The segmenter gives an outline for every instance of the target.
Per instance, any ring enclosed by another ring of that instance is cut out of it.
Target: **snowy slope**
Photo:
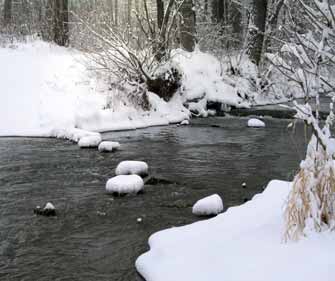
[[[94,79],[90,78],[83,65],[78,62],[82,58],[79,53],[42,42],[38,41],[27,44],[19,45],[16,49],[0,48],[0,60],[3,67],[0,68],[0,96],[1,100],[0,107],[0,135],[18,135],[41,136],[48,136],[60,129],[74,128],[75,122],[75,113],[81,111],[86,113],[102,107],[104,100],[101,96],[94,94],[97,86]]]
[[[110,110],[105,108],[108,98],[115,93],[107,89],[111,85],[85,69],[85,58],[81,52],[64,48],[40,41],[36,41],[25,44],[20,44],[15,48],[0,48],[0,61],[4,67],[0,67],[0,136],[48,136],[66,138],[78,141],[82,136],[91,135],[90,131],[98,132],[116,130],[133,129],[179,122],[189,118],[189,111],[183,107],[181,99],[177,96],[168,104],[150,92],[149,99],[152,104],[152,109],[149,113],[124,104],[120,102]]]
[[[327,281],[333,281],[335,274],[335,237],[334,233],[311,234],[306,238],[296,243],[282,244],[283,219],[282,214],[282,208],[289,192],[290,183],[279,181],[272,181],[263,193],[255,196],[253,200],[241,206],[230,208],[227,212],[212,219],[177,228],[173,228],[159,232],[149,238],[150,251],[139,257],[136,263],[137,270],[148,281],[173,281],[177,280],[190,281],[202,281],[206,280],[217,281],[281,281],[285,280],[306,281],[322,280]]]

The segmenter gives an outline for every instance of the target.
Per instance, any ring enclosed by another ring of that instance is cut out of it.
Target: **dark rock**
[[[162,178],[158,178],[151,176],[152,177],[148,177],[144,179],[144,183],[147,185],[167,185],[176,184],[176,182],[171,181],[167,179]]]
[[[53,208],[47,208],[47,204],[46,207],[42,209],[40,206],[37,206],[34,210],[34,214],[48,217],[52,216],[56,216],[57,214],[56,215],[56,210]]]
[[[215,111],[217,116],[225,116],[224,107],[224,105],[220,102],[214,102],[208,101],[207,104],[207,110],[213,110]]]

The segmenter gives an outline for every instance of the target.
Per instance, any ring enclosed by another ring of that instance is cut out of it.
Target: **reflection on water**
[[[4,138],[0,140],[0,280],[138,280],[134,267],[135,258],[147,249],[147,240],[150,234],[161,229],[193,222],[197,220],[191,213],[191,206],[196,200],[213,193],[218,193],[222,197],[226,207],[241,204],[243,200],[261,191],[268,181],[274,178],[283,179],[291,179],[304,153],[304,144],[303,129],[298,126],[296,134],[292,138],[287,128],[289,121],[268,119],[266,129],[258,129],[246,128],[246,119],[224,118],[195,119],[192,126],[184,127],[170,126],[123,132],[105,133],[104,138],[121,142],[122,150],[112,154],[101,154],[94,150],[81,150],[75,145],[60,140],[46,139]],[[179,182],[173,185],[146,186],[146,194],[135,197],[114,198],[104,193],[104,186],[107,179],[112,176],[118,162],[131,159],[148,161],[154,175]],[[56,218],[35,217],[32,211],[36,205],[42,205],[48,201],[52,201],[60,212]],[[143,223],[138,224],[136,218],[143,217]],[[240,188],[243,182],[247,183],[247,189]]]

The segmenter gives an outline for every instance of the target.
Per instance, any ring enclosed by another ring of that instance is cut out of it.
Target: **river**
[[[0,138],[0,280],[88,280],[131,281],[140,279],[135,270],[134,263],[137,257],[148,249],[147,240],[152,233],[165,228],[196,222],[199,218],[192,215],[191,206],[197,200],[217,192],[223,199],[225,208],[238,205],[262,190],[271,179],[291,180],[304,154],[306,141],[302,124],[298,125],[294,134],[286,128],[290,120],[266,118],[267,127],[263,129],[247,128],[245,118],[222,117],[192,120],[192,126],[183,127],[173,126],[148,128],[142,130],[106,133],[103,138],[121,142],[122,149],[112,154],[102,154],[94,149],[84,150],[68,141],[53,139],[33,138]],[[123,160],[145,160],[149,165],[153,176],[170,180],[171,184],[146,185],[143,195],[115,198],[106,194],[104,188],[107,179],[113,176],[116,165]],[[48,218],[33,215],[33,209],[50,201],[57,207],[58,216]],[[242,182],[247,183],[247,188],[242,188]],[[143,219],[142,223],[136,222],[139,217]]]

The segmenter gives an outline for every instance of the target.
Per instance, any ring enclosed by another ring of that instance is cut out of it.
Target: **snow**
[[[44,208],[44,210],[55,210],[55,208],[53,204],[49,202],[48,202]]]
[[[208,117],[207,104],[208,101],[216,102],[220,102],[224,104],[233,105],[237,107],[249,106],[238,94],[238,89],[234,83],[227,76],[223,74],[223,69],[219,60],[212,55],[199,51],[198,49],[192,53],[189,53],[179,49],[173,52],[173,62],[177,64],[184,74],[182,81],[183,86],[181,91],[185,102],[191,103],[191,108],[201,116]]]
[[[104,141],[100,143],[98,147],[99,152],[112,152],[112,151],[117,149],[121,146],[120,145],[118,142]]]
[[[185,126],[190,124],[189,120],[183,120],[180,124],[180,125]]]
[[[264,127],[266,126],[264,122],[258,119],[254,118],[250,119],[248,121],[248,127],[253,127],[257,128]]]
[[[198,216],[216,215],[222,212],[223,210],[223,204],[222,200],[220,196],[216,194],[203,198],[195,203],[192,209],[192,213]]]
[[[106,191],[109,193],[125,194],[132,193],[137,193],[140,191],[144,188],[144,184],[143,180],[140,176],[136,175],[119,175],[108,180],[106,184]]]
[[[99,135],[86,136],[81,138],[78,143],[78,146],[82,148],[89,148],[98,147],[102,140],[100,133]]]
[[[69,48],[64,48],[48,43],[40,41],[31,41],[27,43],[18,43],[15,47],[9,48],[0,47],[0,61],[5,67],[0,70],[1,83],[0,124],[0,136],[33,136],[66,138],[77,142],[84,136],[91,135],[96,132],[134,129],[178,123],[190,117],[190,112],[183,106],[181,97],[177,95],[168,103],[152,93],[148,93],[148,98],[152,106],[151,111],[145,111],[134,106],[127,99],[127,93],[120,92],[117,88],[110,89],[110,81],[86,69],[88,62],[83,53]],[[111,106],[106,106],[110,100]]]
[[[149,170],[147,163],[146,163],[142,161],[121,161],[123,162],[119,163],[115,171],[116,175],[135,175],[144,176],[148,175],[148,168]]]
[[[335,270],[335,236],[333,232],[312,233],[298,242],[291,242],[286,244],[282,242],[283,228],[283,209],[291,187],[290,182],[276,181],[271,181],[263,193],[255,196],[252,200],[240,206],[230,208],[224,213],[210,220],[202,221],[182,227],[176,227],[159,232],[149,238],[150,251],[139,257],[136,262],[136,267],[140,274],[148,281],[172,281],[176,280],[193,281],[209,280],[214,281],[270,281],[294,280],[301,281],[313,281],[317,280],[330,281],[334,280]]]
[[[4,67],[0,71],[1,82],[0,125],[0,135],[25,136],[70,136],[74,133],[75,125],[75,113],[80,111],[84,113],[100,108],[103,104],[103,99],[99,94],[94,94],[98,89],[98,83],[86,71],[84,65],[77,61],[83,58],[80,53],[71,49],[67,49],[39,41],[35,41],[27,44],[20,44],[15,48],[0,48],[0,60]]]

